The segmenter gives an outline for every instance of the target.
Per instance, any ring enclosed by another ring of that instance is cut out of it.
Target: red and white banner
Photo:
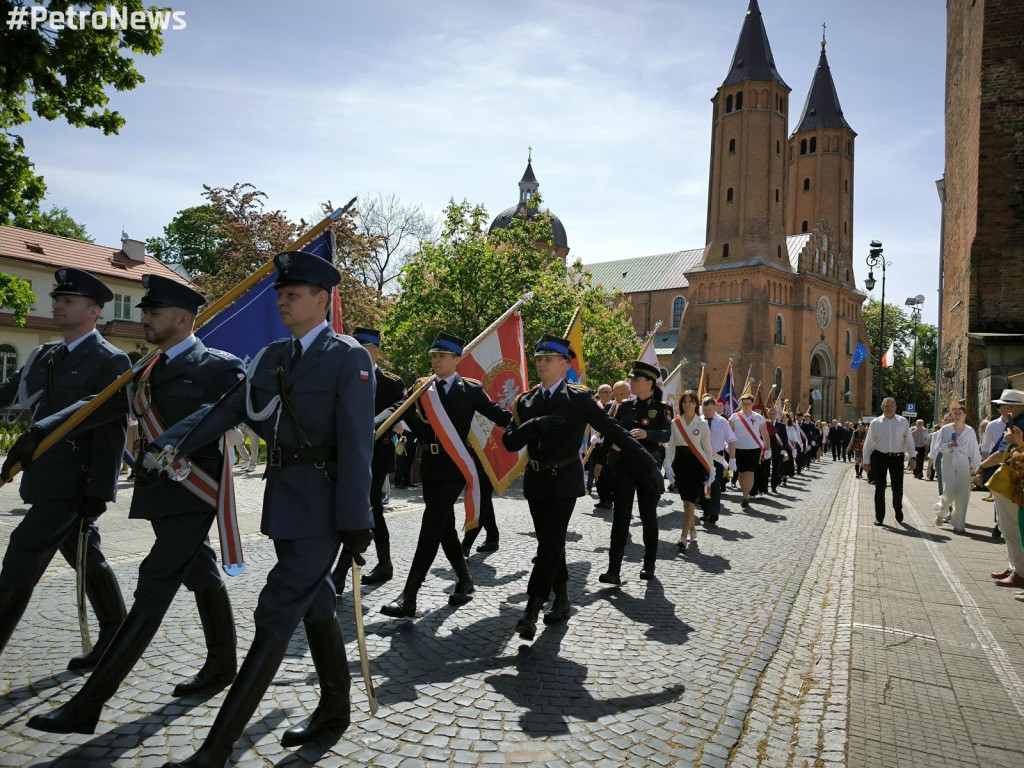
[[[522,317],[518,312],[512,314],[497,328],[481,341],[459,363],[457,369],[460,375],[481,381],[490,398],[507,410],[511,410],[516,397],[529,389]],[[507,451],[500,440],[504,430],[479,414],[476,414],[470,431],[469,440],[497,493],[502,495],[523,470],[527,458],[525,449],[515,453]]]
[[[894,347],[894,343],[891,343],[889,348],[884,354],[882,358],[882,368],[888,368],[893,366],[895,361]]]

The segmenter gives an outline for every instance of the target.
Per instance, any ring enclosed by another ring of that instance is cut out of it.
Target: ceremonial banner
[[[706,364],[701,362],[701,370],[697,392],[699,401],[702,401],[707,393],[706,376]]]
[[[572,383],[585,384],[585,366],[583,358],[582,319],[582,307],[579,307],[574,314],[572,319],[564,336],[570,342],[570,346],[576,354],[576,358],[570,361],[570,368],[567,374],[567,380]]]
[[[247,366],[258,351],[275,340],[289,337],[290,333],[280,321],[276,306],[277,293],[273,287],[276,276],[274,271],[218,315],[196,331],[196,335],[208,347],[227,351],[241,358]],[[334,263],[335,239],[333,231],[328,229],[301,249]],[[332,298],[332,325],[335,331],[342,333],[340,301],[335,288]]]
[[[727,418],[739,409],[739,404],[735,386],[735,382],[732,359],[730,360],[720,393],[719,398],[724,404],[724,416]]]
[[[481,381],[488,395],[505,409],[511,410],[516,397],[528,389],[527,367],[521,315],[516,311],[484,338],[458,363],[457,370],[460,375]],[[500,441],[504,430],[479,414],[475,414],[468,438],[497,493],[501,495],[522,472],[527,458],[525,449],[514,453],[506,450]]]
[[[660,369],[660,367],[656,351],[653,344],[654,334],[655,332],[652,333],[645,343],[638,360]]]
[[[888,368],[893,366],[895,361],[894,348],[894,341],[882,357],[882,368]]]
[[[663,399],[672,406],[674,412],[678,411],[678,398],[683,393],[682,384],[682,364],[679,364],[669,375],[662,386]]]

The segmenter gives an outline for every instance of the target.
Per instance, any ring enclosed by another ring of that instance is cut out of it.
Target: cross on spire
[[[821,44],[822,48],[824,49],[826,45],[826,25],[823,21],[822,28],[823,28],[823,32]]]
[[[532,146],[528,146],[528,163],[533,161],[532,160]]]

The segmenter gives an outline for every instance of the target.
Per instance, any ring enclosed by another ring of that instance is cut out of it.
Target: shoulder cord
[[[31,352],[22,369],[23,373],[19,381],[16,400],[14,405],[26,409],[33,409],[33,420],[35,415],[33,407],[42,395],[42,389],[31,396],[28,395],[27,388],[27,379],[32,367],[41,351],[44,349],[44,345],[37,347]]]

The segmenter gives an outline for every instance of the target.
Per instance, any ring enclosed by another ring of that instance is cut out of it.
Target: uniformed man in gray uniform
[[[336,596],[330,573],[342,545],[349,555],[363,553],[372,539],[373,518],[370,509],[371,462],[373,450],[374,394],[373,365],[367,352],[354,338],[335,333],[325,320],[332,287],[341,280],[338,271],[327,261],[299,250],[276,255],[279,316],[292,335],[263,348],[251,362],[245,386],[174,426],[156,439],[156,447],[175,446],[183,455],[246,420],[269,445],[262,531],[274,541],[277,560],[257,601],[254,641],[203,745],[194,756],[169,766],[223,766],[273,679],[299,621],[304,621],[309,648],[321,687],[321,699],[308,725],[288,729],[281,742],[288,746],[299,745],[348,727],[350,678],[344,643],[336,614]]]
[[[43,435],[31,428],[13,444],[1,474],[6,482],[15,462],[25,470],[20,486],[21,498],[32,507],[11,535],[0,572],[0,654],[16,627],[37,584],[57,550],[75,568],[80,528],[89,529],[85,562],[85,588],[99,624],[99,637],[91,653],[71,659],[67,667],[72,670],[95,666],[126,614],[120,587],[101,550],[99,530],[94,522],[115,498],[126,438],[126,397],[121,392],[100,409],[115,416],[94,429],[74,431],[33,462],[31,458]],[[53,319],[65,340],[45,344],[33,351],[25,365],[0,386],[0,408],[16,402],[31,409],[35,420],[48,416],[88,396],[100,392],[131,365],[126,354],[103,339],[95,327],[105,303],[113,299],[113,292],[98,279],[85,271],[68,267],[55,271],[56,288],[49,294],[55,299]]]
[[[88,681],[67,703],[48,714],[36,715],[28,721],[29,728],[58,733],[93,733],[102,710],[149,645],[182,583],[194,594],[208,650],[205,664],[196,676],[175,686],[174,697],[216,692],[232,682],[236,671],[236,642],[231,605],[208,534],[217,511],[188,476],[180,483],[139,465],[129,517],[150,521],[156,538],[140,568],[133,607]],[[142,326],[148,342],[158,344],[161,353],[137,372],[129,391],[130,406],[142,429],[138,454],[145,453],[146,435],[190,415],[205,404],[215,403],[246,375],[242,361],[229,353],[208,348],[192,334],[194,319],[206,298],[192,288],[159,275],[143,275],[146,293],[138,306],[143,309]],[[225,458],[216,439],[192,449],[187,458],[192,469],[200,468],[207,478],[221,478]],[[84,401],[38,423],[47,434],[81,406]]]

